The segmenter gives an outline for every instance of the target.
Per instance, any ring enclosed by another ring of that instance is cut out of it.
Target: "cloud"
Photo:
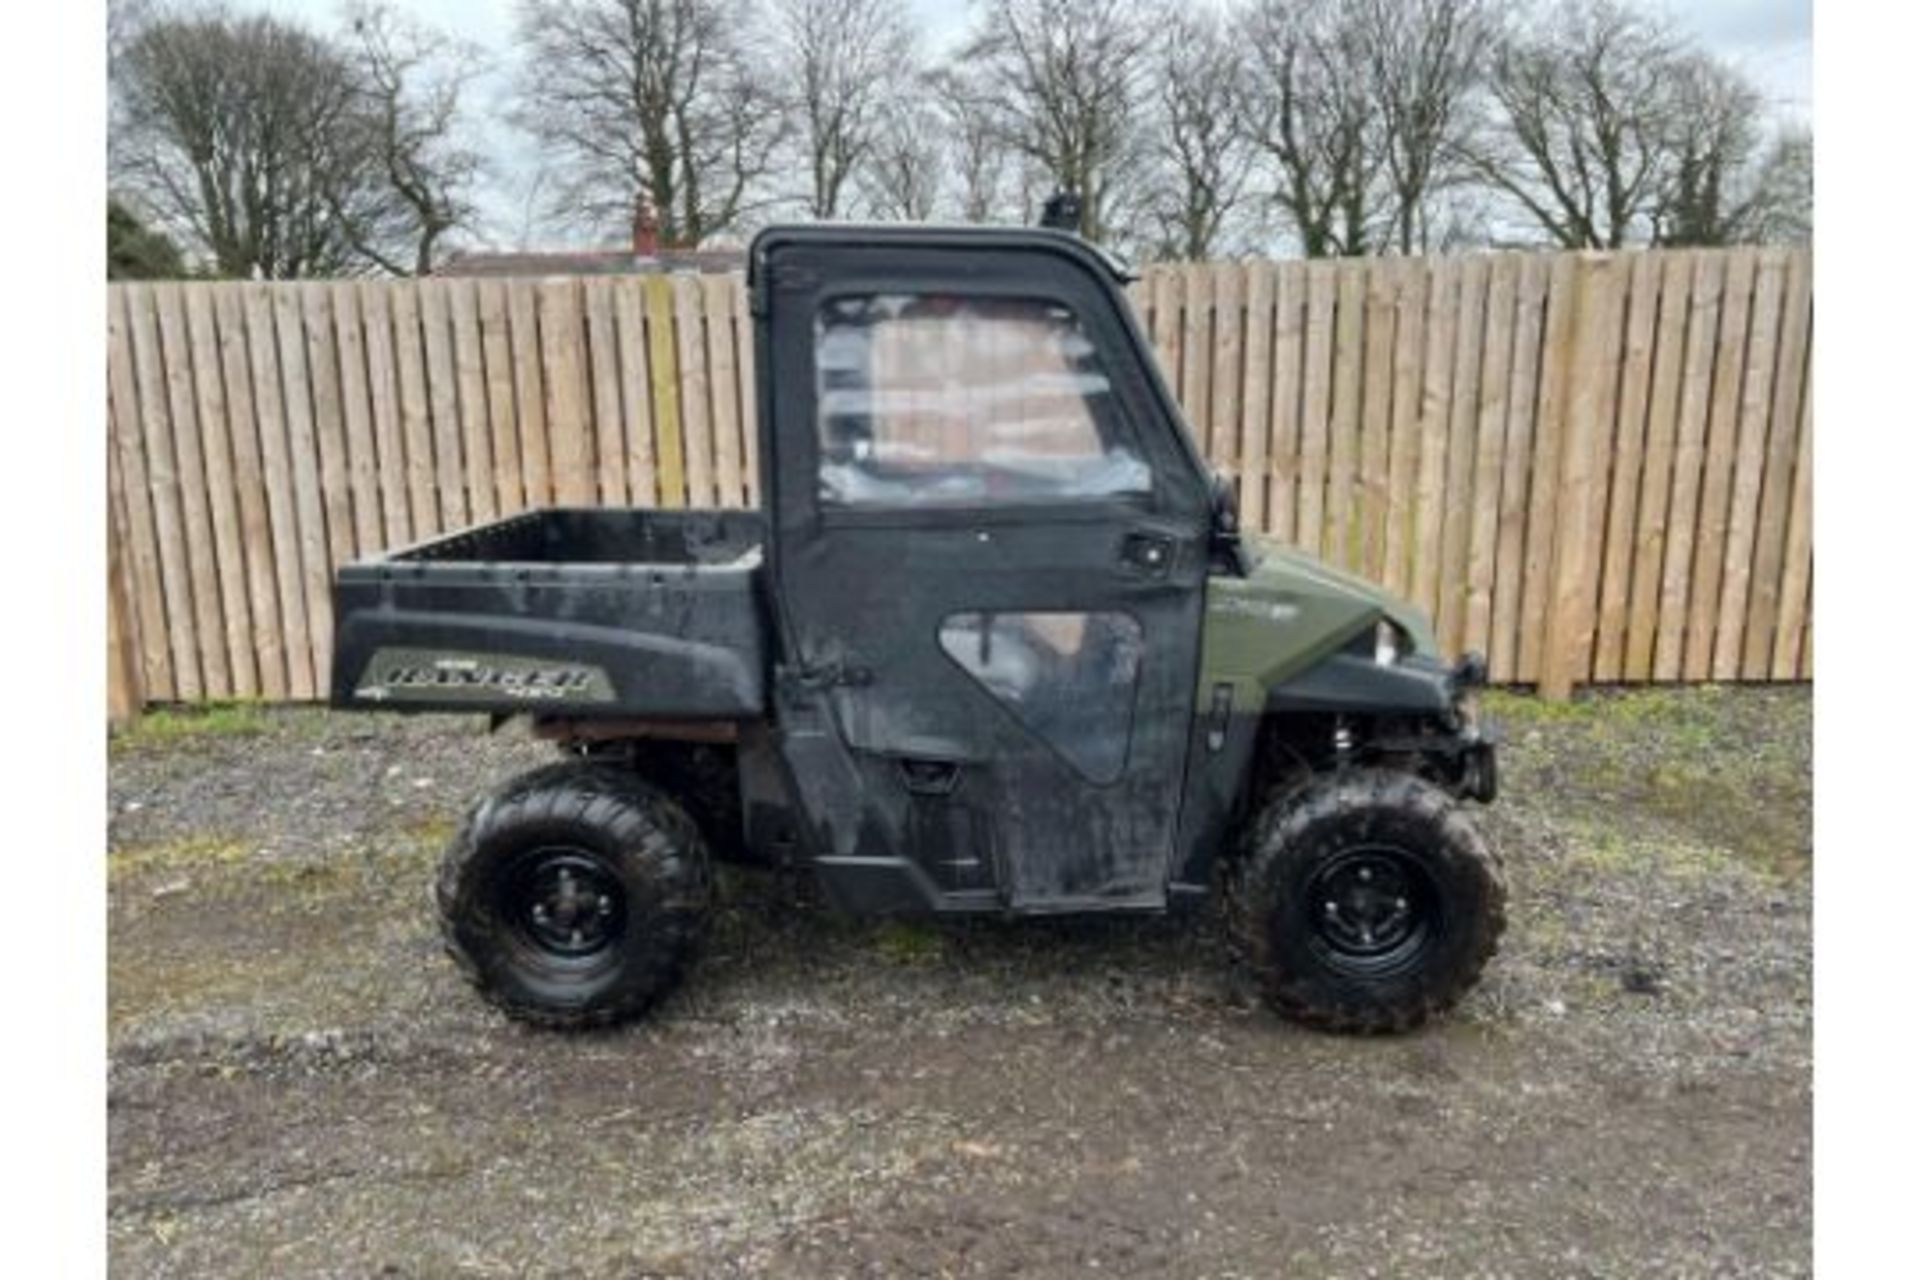
[[[1752,78],[1778,117],[1806,121],[1812,108],[1812,0],[1692,0],[1691,4],[1670,0],[1640,0],[1648,10],[1665,16],[1709,52],[1732,62]]]
[[[1708,46],[1729,52],[1737,48],[1763,50],[1810,43],[1812,36],[1812,8],[1810,0],[1697,0],[1672,11],[1683,25],[1693,28]]]

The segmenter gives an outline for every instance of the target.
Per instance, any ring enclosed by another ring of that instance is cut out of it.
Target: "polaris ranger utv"
[[[1286,549],[1240,538],[1231,493],[1202,462],[1132,316],[1120,267],[1078,237],[1054,230],[820,226],[768,229],[752,243],[748,278],[759,380],[762,510],[536,510],[340,569],[336,583],[335,707],[523,714],[567,756],[482,798],[445,855],[435,892],[449,950],[481,992],[515,1017],[558,1028],[603,1024],[641,1013],[677,981],[709,911],[709,858],[729,855],[811,867],[831,901],[859,913],[1162,912],[1223,892],[1243,951],[1274,1008],[1311,1026],[1350,1031],[1405,1030],[1459,1000],[1497,948],[1506,897],[1499,866],[1462,803],[1493,799],[1495,751],[1475,712],[1480,660],[1443,665],[1423,617],[1370,586]]]

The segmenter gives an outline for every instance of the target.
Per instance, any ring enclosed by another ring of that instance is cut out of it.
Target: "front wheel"
[[[477,805],[443,859],[435,895],[447,949],[480,992],[511,1016],[537,1025],[568,1029],[610,1024],[642,1013],[676,984],[705,924],[709,894],[707,849],[695,825],[673,799],[632,775],[590,763],[555,765],[518,778]]]
[[[1235,908],[1241,943],[1271,1005],[1285,1016],[1324,1030],[1362,1033],[1407,1031],[1455,1004],[1474,984],[1497,949],[1504,926],[1505,884],[1496,858],[1455,800],[1440,788],[1413,775],[1385,770],[1354,770],[1321,778],[1272,800],[1250,825],[1239,866]]]

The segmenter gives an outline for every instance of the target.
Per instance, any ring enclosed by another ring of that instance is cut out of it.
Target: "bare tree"
[[[938,110],[939,127],[947,141],[958,215],[963,222],[988,223],[1001,213],[1005,199],[1007,158],[991,93],[981,83],[975,67],[960,65],[941,68],[930,75],[928,85]]]
[[[1739,191],[1762,142],[1760,92],[1730,68],[1704,55],[1675,58],[1669,68],[1670,112],[1662,122],[1665,169],[1651,214],[1654,242],[1679,245],[1718,245],[1737,240],[1752,208],[1753,191]]]
[[[105,29],[108,73],[108,87],[110,102],[118,94],[120,82],[124,74],[125,54],[139,33],[157,16],[153,0],[108,0]]]
[[[108,172],[115,177],[122,175],[127,165],[123,147],[130,133],[126,101],[127,51],[140,31],[152,20],[153,12],[151,0],[109,0],[107,8],[106,39],[107,58]],[[132,217],[131,211],[122,209],[122,213]]]
[[[1808,127],[1796,125],[1779,130],[1763,156],[1756,181],[1759,196],[1748,226],[1749,237],[1760,242],[1806,244],[1812,240],[1814,195],[1813,135]]]
[[[804,199],[810,216],[822,220],[842,216],[850,181],[875,150],[882,130],[914,68],[914,42],[899,0],[774,0],[774,26],[780,38],[780,72],[810,182]]]
[[[1435,234],[1435,194],[1466,177],[1463,158],[1469,99],[1481,81],[1495,28],[1492,0],[1362,0],[1353,12],[1364,57],[1368,95],[1378,115],[1380,152],[1388,195],[1392,245],[1405,255],[1428,249]]]
[[[901,95],[889,109],[885,122],[878,130],[858,184],[866,207],[878,218],[908,221],[932,220],[941,201],[944,173],[949,155],[942,143],[942,123],[936,109],[918,95]]]
[[[177,279],[185,277],[188,273],[178,249],[166,235],[145,225],[138,215],[110,196],[107,207],[107,276],[109,280],[150,279]]]
[[[1384,124],[1371,92],[1362,0],[1258,0],[1243,18],[1240,33],[1251,76],[1243,101],[1242,125],[1271,169],[1272,197],[1308,258],[1366,254],[1383,235],[1392,217],[1380,178],[1385,166]]]
[[[982,27],[960,56],[977,70],[1004,144],[1034,161],[1057,187],[1077,193],[1081,199],[1081,235],[1098,242],[1121,229],[1120,197],[1126,190],[1127,171],[1140,151],[1140,107],[1154,33],[1138,0],[984,0]]]
[[[108,0],[106,16],[106,38],[109,73],[109,87],[111,91],[125,52],[135,37],[155,16],[153,0]]]
[[[155,18],[138,27],[120,57],[122,105],[112,149],[118,186],[137,193],[143,207],[201,252],[218,275],[238,277],[285,278],[350,271],[361,261],[344,218],[358,218],[383,198],[382,181],[348,143],[344,125],[355,105],[353,69],[332,45],[303,27],[269,16],[232,17],[217,9],[192,15]]]
[[[1680,43],[1665,22],[1617,0],[1562,0],[1556,6],[1501,39],[1492,57],[1488,85],[1496,116],[1475,147],[1475,170],[1514,200],[1553,241],[1568,248],[1616,248],[1649,235],[1668,175],[1664,166],[1677,103],[1674,78]]]
[[[1151,148],[1157,172],[1147,202],[1159,256],[1197,261],[1218,253],[1229,220],[1241,207],[1253,161],[1253,149],[1238,122],[1242,85],[1240,47],[1224,23],[1214,14],[1193,10],[1172,20],[1152,64],[1151,87],[1153,106]]]
[[[1793,204],[1803,204],[1810,216],[1810,195],[1803,201],[1792,188],[1795,143],[1768,137],[1761,92],[1733,66],[1702,53],[1678,58],[1670,71],[1671,109],[1664,141],[1663,175],[1652,217],[1656,245],[1724,245],[1773,238],[1792,238]]]
[[[361,3],[348,10],[348,47],[356,78],[356,100],[351,122],[356,142],[385,179],[388,196],[345,225],[359,252],[392,274],[426,275],[432,271],[445,236],[473,218],[472,190],[481,169],[481,156],[461,139],[461,96],[483,67],[478,49],[407,21],[381,3]]]
[[[754,206],[782,133],[778,100],[749,40],[747,15],[739,0],[521,0],[517,26],[524,51],[512,117],[538,142],[552,164],[555,211],[592,224],[625,226],[643,199],[656,211],[663,240],[670,244],[694,244],[735,227]]]
[[[517,213],[511,225],[510,243],[518,250],[524,252],[532,251],[535,247],[539,230],[545,221],[544,208],[549,202],[548,192],[551,184],[551,171],[545,163],[536,163],[531,169],[512,183],[512,195],[517,206]]]

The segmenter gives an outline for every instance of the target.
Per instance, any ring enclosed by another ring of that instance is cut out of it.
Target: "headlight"
[[[1393,665],[1402,659],[1411,649],[1410,639],[1403,630],[1388,620],[1382,618],[1376,625],[1374,648],[1374,657],[1377,664],[1384,666]]]

